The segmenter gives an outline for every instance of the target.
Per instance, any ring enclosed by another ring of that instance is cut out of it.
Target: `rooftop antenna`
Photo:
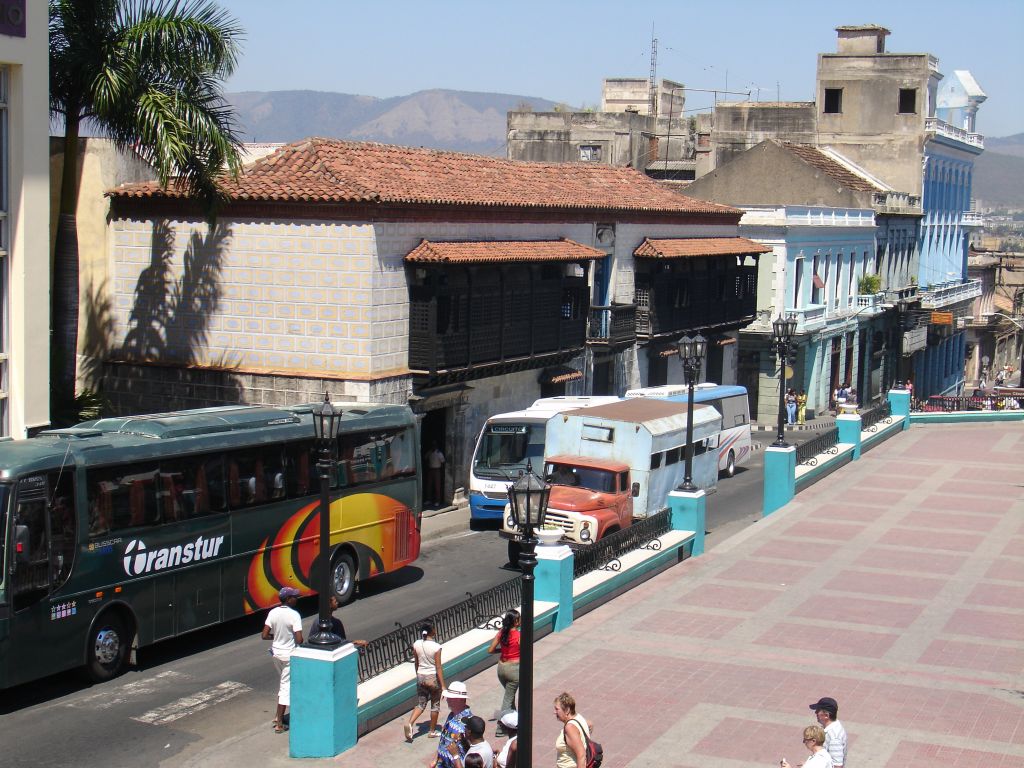
[[[649,115],[652,119],[656,119],[657,115],[657,105],[658,97],[656,83],[657,51],[657,39],[654,35],[654,23],[652,23],[651,61],[649,85]]]

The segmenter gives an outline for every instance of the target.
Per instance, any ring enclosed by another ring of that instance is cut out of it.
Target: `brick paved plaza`
[[[806,758],[800,731],[814,719],[807,705],[825,695],[836,698],[850,739],[849,766],[956,768],[1024,766],[1024,426],[1019,423],[916,426],[863,455],[862,459],[812,486],[779,512],[579,619],[572,627],[537,644],[535,765],[552,767],[557,726],[549,705],[558,691],[572,691],[605,748],[605,765],[677,768],[773,766],[783,757],[795,764]],[[410,745],[403,742],[399,720],[363,737],[356,748],[330,762],[353,767],[425,765],[437,744],[422,731]],[[495,670],[489,669],[468,681],[474,711],[490,719],[501,698]],[[287,763],[285,743],[262,727],[244,747]],[[229,747],[206,758],[227,764]]]

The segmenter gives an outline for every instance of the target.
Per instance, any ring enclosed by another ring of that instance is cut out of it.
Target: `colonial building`
[[[49,119],[48,20],[45,2],[12,2],[0,4],[0,437],[22,438],[49,424],[50,306],[49,193],[47,167]]]
[[[760,420],[770,421],[778,411],[779,364],[771,348],[771,322],[776,316],[794,314],[798,322],[791,385],[808,393],[807,410],[811,418],[829,408],[831,394],[841,383],[856,389],[861,403],[880,397],[891,384],[907,372],[902,364],[900,325],[917,321],[909,309],[902,317],[885,297],[910,294],[917,270],[915,245],[921,214],[920,201],[892,189],[834,151],[767,139],[693,183],[687,193],[703,199],[734,204],[745,210],[740,233],[772,248],[773,256],[759,260],[758,320],[740,332],[740,383],[747,386]]]
[[[983,149],[983,137],[975,131],[976,113],[985,95],[968,71],[958,70],[949,78],[942,77],[936,58],[926,53],[891,53],[886,50],[887,29],[874,25],[837,27],[837,52],[818,55],[815,102],[718,103],[711,118],[702,118],[697,129],[697,178],[728,162],[769,137],[833,150],[907,200],[916,200],[921,218],[916,237],[917,273],[912,275],[915,289],[887,294],[886,303],[905,313],[923,309],[929,320],[925,327],[909,328],[904,340],[915,348],[905,374],[914,381],[916,396],[955,392],[963,385],[963,362],[967,348],[964,325],[981,287],[967,275],[967,234],[982,223],[971,202],[973,160]]]
[[[737,236],[740,210],[680,196],[631,169],[584,163],[551,165],[385,145],[311,139],[290,144],[246,167],[240,179],[226,183],[227,199],[213,228],[180,191],[147,183],[122,185],[111,194],[112,335],[106,354],[104,389],[119,411],[178,408],[223,402],[306,403],[327,390],[338,400],[409,402],[421,417],[424,446],[436,441],[448,458],[447,491],[464,484],[474,439],[488,414],[525,407],[542,395],[560,393],[614,394],[681,376],[674,343],[684,334],[703,332],[713,344],[708,373],[718,378],[735,371],[735,333],[755,316],[756,256],[766,248]]]

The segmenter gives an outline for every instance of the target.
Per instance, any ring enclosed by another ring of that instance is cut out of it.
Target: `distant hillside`
[[[1024,210],[1024,152],[1019,156],[1008,153],[1004,154],[990,146],[990,139],[986,138],[986,150],[975,159],[974,167],[972,196],[986,207],[1008,208],[1020,210]]]
[[[1024,133],[1019,133],[1014,135],[1006,137],[985,137],[985,144],[986,152],[1011,155],[1020,157],[1024,157]]]
[[[386,143],[454,150],[504,157],[507,130],[506,112],[528,103],[534,111],[551,111],[557,103],[545,99],[507,94],[438,90],[422,91],[406,96],[385,99],[339,93],[302,91],[245,92],[225,95],[234,108],[245,140],[261,142],[288,142],[312,136],[378,141]]]

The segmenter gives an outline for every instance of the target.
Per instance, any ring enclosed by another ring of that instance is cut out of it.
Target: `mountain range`
[[[235,110],[241,132],[247,142],[290,142],[313,136],[373,141],[410,146],[419,146],[503,157],[506,153],[507,111],[529,109],[539,112],[553,111],[559,104],[547,99],[519,95],[436,89],[390,98],[304,90],[230,93],[225,96]],[[986,137],[986,151],[975,160],[973,196],[987,207],[1024,209],[1024,133],[1002,138]]]

